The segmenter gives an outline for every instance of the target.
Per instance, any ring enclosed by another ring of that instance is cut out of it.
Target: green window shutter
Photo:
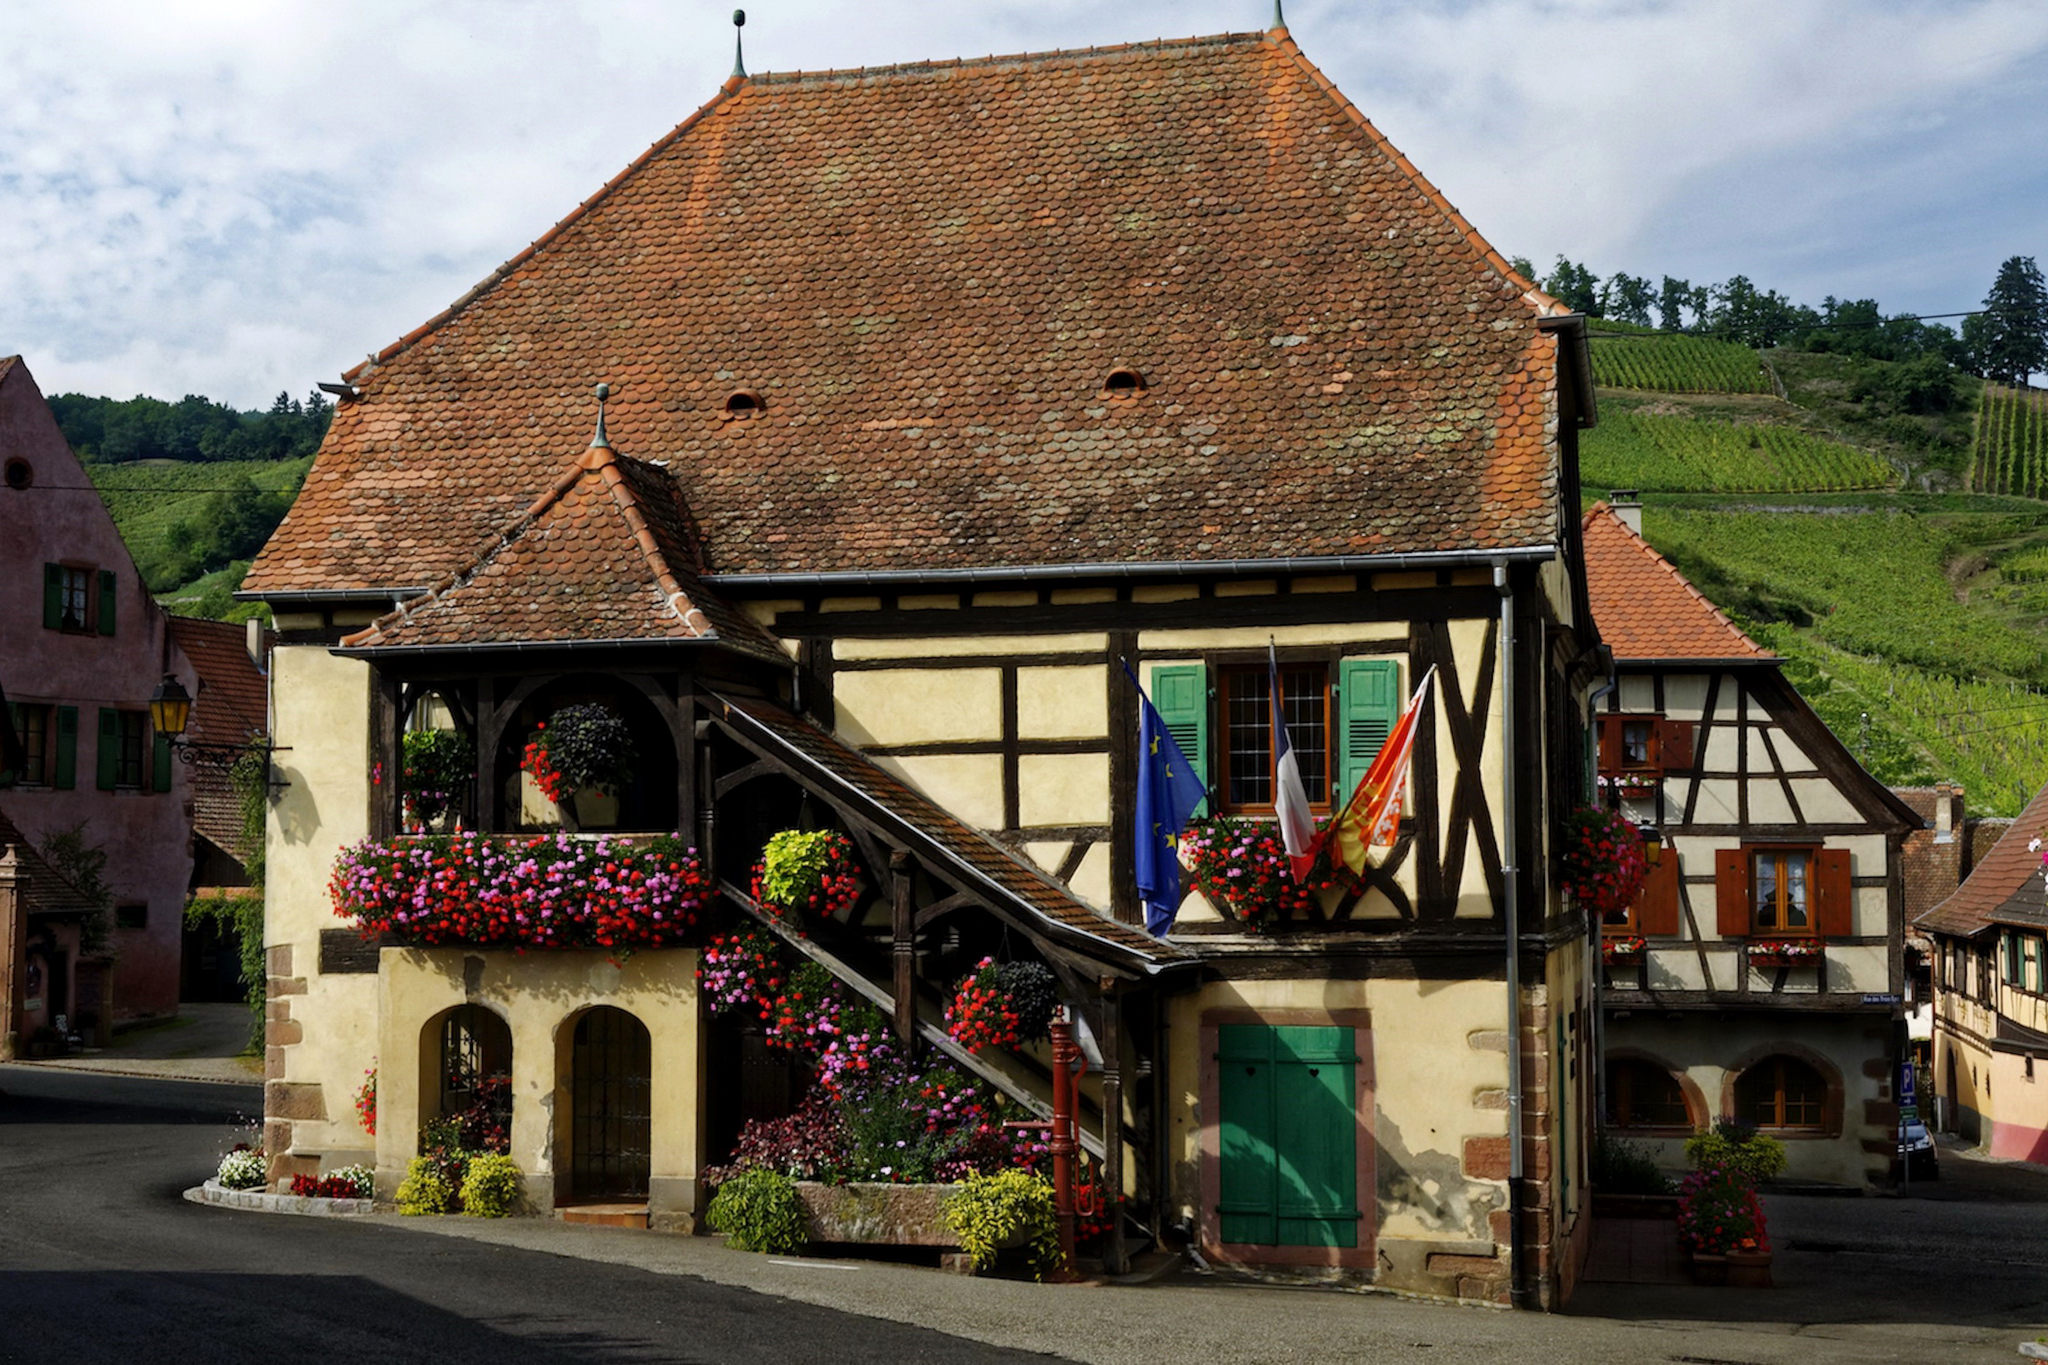
[[[152,789],[158,793],[170,791],[172,783],[172,750],[169,736],[160,732],[154,732],[152,750]]]
[[[98,633],[105,636],[115,635],[116,619],[117,577],[113,570],[98,570],[99,613]]]
[[[1151,699],[1167,728],[1204,783],[1214,783],[1209,750],[1209,706],[1207,668],[1197,665],[1155,666],[1151,671]],[[1195,810],[1198,819],[1210,812],[1205,799]]]
[[[57,710],[55,774],[53,784],[56,789],[74,790],[76,783],[77,749],[79,721],[78,707],[61,705]]]
[[[117,786],[120,743],[120,712],[114,708],[102,707],[98,711],[98,726],[96,786],[100,790],[113,790]]]
[[[61,565],[45,563],[44,568],[44,627],[48,629],[60,629],[62,625],[63,609],[63,571]]]
[[[1339,1027],[1279,1027],[1229,1024],[1218,1029],[1220,1233],[1225,1242],[1284,1246],[1357,1247],[1359,1225],[1355,1096],[1357,1058],[1351,1029]]]
[[[1396,660],[1376,658],[1348,658],[1340,661],[1339,684],[1338,789],[1333,798],[1340,805],[1350,799],[1400,716],[1399,665]]]

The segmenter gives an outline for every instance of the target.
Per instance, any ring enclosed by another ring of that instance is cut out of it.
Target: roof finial
[[[1283,11],[1283,0],[1274,0],[1274,14],[1272,27],[1277,30],[1285,30],[1287,26]]]
[[[746,20],[745,10],[737,8],[733,14],[733,22],[735,29],[735,65],[732,75],[736,78],[744,79],[747,75],[743,60],[742,31]]]
[[[601,382],[595,386],[595,395],[598,401],[598,412],[595,433],[591,444],[592,448],[611,448],[611,442],[606,428],[604,404],[611,394],[611,388],[608,383]]]

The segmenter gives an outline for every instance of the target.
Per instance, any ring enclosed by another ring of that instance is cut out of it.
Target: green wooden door
[[[1354,1248],[1358,1245],[1357,1122],[1354,1103],[1357,1058],[1351,1029],[1339,1027],[1281,1027],[1226,1024],[1218,1029],[1219,1102],[1219,1211],[1221,1239],[1227,1243]]]

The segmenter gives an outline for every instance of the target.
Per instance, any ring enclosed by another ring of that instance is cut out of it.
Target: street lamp
[[[289,746],[271,746],[266,737],[258,736],[242,744],[196,742],[186,738],[193,700],[176,676],[167,672],[149,699],[148,708],[155,731],[166,738],[172,750],[184,765],[204,764],[221,769],[229,769],[245,754],[260,752],[266,755],[287,750]]]
[[[153,730],[175,741],[184,735],[189,720],[192,698],[173,674],[167,673],[148,701]]]
[[[1636,827],[1642,840],[1646,864],[1653,867],[1661,863],[1662,841],[1661,830],[1653,823],[1645,822]]]

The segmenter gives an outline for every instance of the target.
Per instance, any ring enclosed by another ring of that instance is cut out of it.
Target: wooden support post
[[[698,808],[700,826],[698,841],[700,863],[706,879],[716,886],[719,874],[716,853],[717,802],[714,795],[715,787],[714,745],[710,734],[711,722],[701,718],[694,722],[693,730],[698,760],[701,766],[700,789],[705,796]]]
[[[907,1046],[914,1040],[916,1033],[916,1015],[914,985],[914,946],[913,883],[910,854],[903,850],[892,850],[888,859],[892,878],[892,926],[894,1022],[898,1038]]]
[[[497,712],[497,680],[487,676],[478,680],[473,735],[476,747],[475,807],[473,817],[476,830],[483,833],[496,833],[502,828],[499,812],[499,779],[497,761],[500,738],[499,720]]]
[[[388,839],[402,830],[403,753],[401,733],[400,683],[395,678],[373,667],[369,725],[370,760],[376,779],[371,788],[368,833],[374,839]]]
[[[26,876],[13,845],[0,845],[0,1061],[16,1060],[24,1044],[27,909]]]
[[[1121,999],[1115,992],[1117,983],[1114,977],[1104,977],[1099,980],[1102,1001],[1100,1046],[1103,1062],[1102,1085],[1102,1135],[1104,1151],[1102,1193],[1108,1229],[1104,1250],[1105,1269],[1114,1276],[1128,1273],[1129,1265],[1124,1241],[1123,1210],[1124,1168]]]
[[[1062,1262],[1061,1270],[1051,1277],[1056,1282],[1071,1282],[1078,1278],[1074,1263],[1075,1237],[1075,1113],[1076,1103],[1075,1064],[1084,1058],[1073,1036],[1073,1026],[1062,1008],[1050,1026],[1053,1104],[1048,1146],[1052,1161],[1056,1219]]]

